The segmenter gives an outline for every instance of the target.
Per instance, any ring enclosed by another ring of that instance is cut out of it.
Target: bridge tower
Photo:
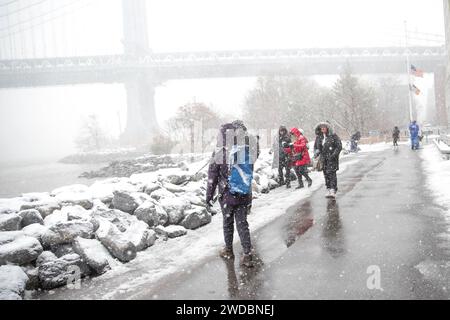
[[[135,74],[130,75],[125,82],[125,86],[127,97],[127,121],[125,131],[122,137],[123,142],[129,144],[142,144],[149,143],[152,136],[157,132],[159,128],[156,117],[154,97],[156,83],[149,74],[144,71],[136,70]],[[137,57],[148,54],[150,51],[148,35],[148,28],[146,12],[146,0],[122,0],[123,22],[123,36],[124,54],[127,56]]]

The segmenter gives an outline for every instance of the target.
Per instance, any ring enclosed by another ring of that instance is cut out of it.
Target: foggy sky
[[[331,0],[307,1],[267,0],[225,1],[203,0],[150,0],[148,4],[149,37],[152,51],[189,51],[288,48],[404,45],[403,21],[407,19],[409,31],[444,35],[442,5],[442,0],[397,0],[393,1]],[[82,116],[92,113],[99,115],[106,130],[115,135],[119,134],[118,111],[124,127],[126,114],[125,93],[121,85],[92,85],[53,88],[0,90],[0,140],[1,160],[25,158],[61,156],[74,151],[73,140],[77,133]],[[122,49],[120,0],[83,0],[79,7],[70,8],[66,17],[43,27],[48,43],[38,45],[36,51],[45,50],[47,55],[74,55],[120,53]],[[219,109],[235,110],[238,115],[246,91],[253,86],[253,79],[173,81],[157,89],[156,97],[158,118],[161,123],[180,105],[193,99],[213,104]],[[424,36],[413,33],[409,44],[421,44],[438,45],[442,43],[413,39]],[[59,44],[55,47],[49,39],[55,36]],[[58,28],[54,36],[50,30],[52,26]],[[55,0],[57,4],[65,0]],[[0,28],[4,22],[0,18]],[[0,43],[4,47],[9,43]]]

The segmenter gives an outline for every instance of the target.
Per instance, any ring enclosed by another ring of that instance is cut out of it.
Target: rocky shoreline
[[[189,165],[183,161],[174,168],[160,168],[165,165],[170,166],[176,163],[165,163],[166,158],[159,157],[161,167],[150,173],[133,174],[128,178],[117,177],[95,182],[92,186],[76,185],[60,188],[48,193],[28,194],[16,199],[0,199],[0,299],[22,299],[27,290],[27,296],[33,294],[34,290],[49,290],[71,284],[74,279],[98,276],[116,267],[135,259],[138,253],[156,245],[160,242],[183,236],[210,223],[216,211],[207,209],[205,198],[207,178],[206,169],[196,173],[208,159]],[[278,186],[271,165],[271,156],[267,153],[255,166],[255,179],[253,185],[254,197],[258,198],[261,193],[267,193]],[[150,160],[144,157],[133,160],[128,167]],[[179,162],[187,156],[180,156]]]

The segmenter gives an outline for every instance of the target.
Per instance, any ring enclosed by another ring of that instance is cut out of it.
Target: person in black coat
[[[334,132],[331,124],[327,122],[323,122],[316,126],[316,138],[314,154],[316,158],[319,157],[322,162],[326,186],[328,191],[327,196],[329,198],[335,198],[338,190],[337,181],[337,171],[339,171],[339,159],[342,148],[342,143],[339,137]]]
[[[271,152],[275,153],[274,154],[273,167],[278,169],[278,183],[281,185],[286,185],[289,189],[291,186],[292,153],[290,147],[292,141],[289,132],[285,126],[281,126],[278,132],[278,136],[274,139],[274,143]],[[284,168],[286,172],[284,175]]]
[[[396,125],[394,128],[392,138],[393,136],[393,141],[394,147],[398,147],[399,145],[398,146],[398,142],[400,139],[400,131],[398,127]]]

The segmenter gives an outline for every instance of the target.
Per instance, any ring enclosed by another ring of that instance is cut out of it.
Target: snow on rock
[[[181,223],[182,226],[187,229],[194,230],[199,228],[208,224],[212,221],[212,217],[210,213],[205,209],[207,208],[195,206],[194,208],[186,211],[184,220]]]
[[[39,255],[43,252],[42,246],[38,240],[32,237],[22,236],[17,238],[10,242],[5,243],[2,245],[0,245],[0,265],[10,264],[21,265],[25,265],[30,263],[36,260]]]
[[[180,185],[188,181],[191,177],[192,176],[187,175],[185,171],[179,170],[180,171],[173,174],[171,174],[164,178],[170,183],[176,185]]]
[[[137,219],[142,221],[148,224],[148,226],[152,227],[160,225],[167,225],[169,218],[167,213],[156,201],[152,200],[148,200],[142,204],[139,208],[137,208],[134,214]]]
[[[105,219],[116,226],[121,232],[125,232],[131,224],[132,222],[137,221],[136,217],[119,210],[110,210],[108,211],[98,211],[93,213],[93,220],[97,225],[95,229],[97,229],[101,221],[101,219]]]
[[[176,196],[176,195],[164,188],[160,188],[150,194],[150,197],[153,199],[158,201],[165,198],[175,198]]]
[[[143,183],[144,191],[145,193],[149,195],[150,195],[155,191],[161,188],[161,185],[158,183],[153,182],[149,182],[144,184]]]
[[[29,279],[25,272],[21,268],[17,266],[6,265],[4,266],[0,266],[0,300],[22,300],[25,291],[26,285]]]
[[[24,236],[23,230],[21,231],[14,231],[0,232],[0,245],[2,245],[13,241],[22,236]]]
[[[170,192],[175,193],[182,193],[186,191],[185,189],[177,185],[171,183],[165,182],[163,182],[163,187]]]
[[[184,218],[184,211],[190,209],[191,205],[190,202],[185,199],[181,198],[165,198],[160,200],[160,204],[168,214],[169,218],[169,224],[174,225],[176,225],[180,223]]]
[[[114,191],[114,197],[112,201],[114,208],[128,213],[133,214],[136,209],[144,202],[149,199],[148,195],[141,193],[136,192],[118,191]]]
[[[94,199],[93,204],[93,208],[91,209],[93,212],[100,211],[109,211],[110,209],[105,203],[98,199]]]
[[[90,222],[86,221],[74,220],[76,221],[61,222],[51,226],[47,232],[42,235],[42,242],[45,247],[51,247],[63,244],[68,244],[72,243],[75,238],[79,237],[88,238],[92,238],[94,234],[94,225]]]
[[[43,218],[42,217],[38,210],[34,209],[28,209],[30,210],[26,210],[19,212],[19,216],[22,218],[20,227],[21,229],[29,225],[37,223],[38,224],[44,224]]]
[[[179,197],[183,199],[184,199],[191,203],[193,205],[202,207],[206,207],[207,204],[206,203],[205,196],[202,197],[194,193],[188,192],[190,193],[185,193]]]
[[[17,214],[4,214],[0,215],[0,231],[15,231],[20,230],[20,227],[22,218]]]
[[[112,255],[118,259],[123,262],[128,262],[136,258],[137,249],[133,243],[129,240],[125,238],[124,234],[119,231],[116,226],[107,220],[99,218],[100,222],[99,228],[96,232],[97,239],[105,246]]]
[[[45,263],[39,266],[38,269],[39,280],[43,289],[49,290],[63,286],[73,282],[70,281],[77,278],[77,276],[83,277],[90,274],[89,267],[85,264],[80,256],[76,254],[70,254],[54,260]]]
[[[77,206],[67,207],[63,208],[67,214],[67,220],[70,221],[75,221],[79,220],[88,221],[91,219],[91,212],[82,207],[83,206],[75,205]]]
[[[43,251],[38,257],[36,261],[36,266],[38,267],[41,265],[51,261],[56,260],[58,259],[56,255],[50,251]]]
[[[133,222],[123,235],[125,239],[129,239],[134,245],[137,251],[142,251],[154,245],[156,238],[156,232],[148,228],[148,226],[145,222],[141,221]]]
[[[46,233],[48,231],[48,227],[45,226],[38,223],[34,223],[36,224],[31,224],[27,226],[20,231],[22,231],[24,235],[29,236],[35,238],[41,242],[42,242],[42,235]]]
[[[41,217],[45,219],[45,218],[53,213],[57,210],[60,210],[61,208],[60,204],[56,201],[55,200],[51,200],[49,201],[41,201],[28,203],[28,202],[22,205],[21,204],[20,211],[21,211],[33,209],[37,210],[41,215]]]
[[[155,228],[156,233],[166,238],[175,238],[183,236],[187,234],[187,229],[182,226],[177,226],[173,225],[167,227],[159,226]]]
[[[27,265],[29,266],[23,266],[21,267],[23,271],[24,271],[28,278],[28,280],[26,284],[26,290],[38,290],[40,285],[39,280],[38,272],[38,268],[33,267],[32,265]]]
[[[261,193],[266,194],[270,192],[270,187],[269,178],[265,175],[261,175],[260,178],[260,184],[259,182]]]
[[[101,275],[111,269],[109,262],[112,258],[107,250],[98,240],[94,239],[84,239],[79,237],[75,239],[73,245],[74,251],[86,262],[88,266],[92,268],[97,275]]]

